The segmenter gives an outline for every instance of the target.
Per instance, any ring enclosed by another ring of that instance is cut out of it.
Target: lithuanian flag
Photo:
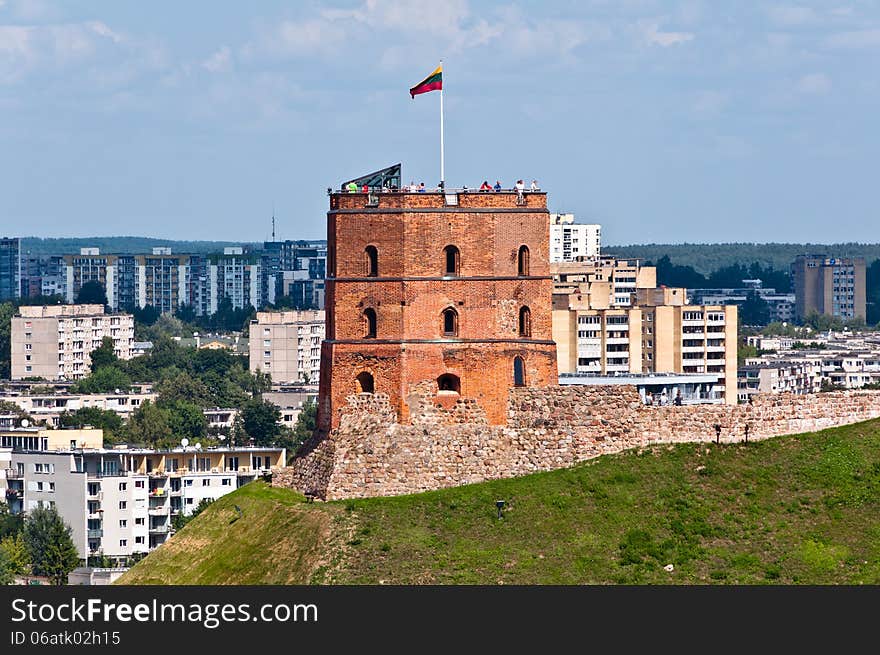
[[[442,90],[442,63],[428,76],[422,81],[410,89],[411,96],[414,100],[415,95],[421,94],[435,90]]]

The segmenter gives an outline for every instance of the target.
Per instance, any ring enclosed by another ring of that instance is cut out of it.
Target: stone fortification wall
[[[427,387],[413,389],[407,397],[412,422],[404,426],[395,422],[397,416],[386,394],[363,394],[350,396],[338,427],[327,436],[318,435],[291,467],[277,471],[272,483],[310,491],[328,499],[404,494],[565,467],[600,455],[655,443],[715,441],[717,424],[722,442],[743,441],[748,427],[749,440],[817,430],[880,417],[880,391],[849,391],[800,396],[786,394],[757,396],[751,405],[644,406],[634,387],[566,386],[511,389],[506,426],[488,426],[485,411],[474,401],[438,397]]]

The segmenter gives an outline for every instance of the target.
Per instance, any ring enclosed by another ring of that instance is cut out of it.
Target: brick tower
[[[461,398],[477,401],[491,425],[505,423],[509,388],[515,386],[557,385],[556,349],[551,334],[552,282],[549,269],[549,219],[545,192],[449,192],[413,193],[372,189],[365,194],[360,188],[356,193],[330,191],[330,209],[327,216],[328,254],[326,289],[326,336],[322,348],[317,428],[324,432],[336,427],[347,396],[357,393],[387,393],[401,423],[409,423],[409,397],[416,388],[433,391],[436,403],[448,408]]]

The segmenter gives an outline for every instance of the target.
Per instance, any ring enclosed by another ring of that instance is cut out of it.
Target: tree
[[[72,412],[63,412],[59,417],[61,427],[74,428],[81,428],[88,426],[102,429],[104,433],[104,442],[111,444],[115,442],[118,437],[122,436],[124,429],[123,419],[116,412],[95,407],[84,407]]]
[[[281,414],[280,410],[276,405],[261,399],[253,399],[246,402],[242,409],[242,423],[245,430],[258,446],[271,446],[281,432],[282,425],[280,424]]]
[[[66,583],[68,574],[79,565],[79,558],[71,534],[71,528],[65,523],[54,507],[45,507],[41,506],[34,509],[25,519],[24,530],[24,538],[31,561],[33,572],[38,575],[47,575],[57,586]]]
[[[14,574],[12,566],[4,552],[0,551],[0,586],[12,585],[14,581]]]
[[[131,378],[122,370],[115,366],[106,366],[96,370],[88,376],[80,380],[71,387],[71,392],[76,393],[112,393],[118,390],[121,392],[130,390],[131,385]]]
[[[190,402],[204,408],[212,405],[212,394],[206,385],[200,380],[185,372],[181,372],[177,375],[162,381],[154,387],[158,394],[160,404],[168,404],[180,401]]]
[[[129,439],[138,444],[170,444],[172,435],[171,420],[170,412],[147,400],[142,403],[139,408],[132,413],[128,425]]]
[[[12,572],[17,575],[25,575],[29,573],[31,569],[31,560],[26,543],[22,534],[19,533],[13,536],[8,536],[0,540],[0,551],[5,557]]]
[[[79,292],[76,297],[75,304],[95,304],[106,305],[108,304],[105,290],[99,281],[88,281],[82,285]]]
[[[130,310],[136,323],[148,326],[155,324],[162,314],[159,309],[151,305],[146,305],[142,308],[134,307]]]
[[[15,308],[13,304],[8,302],[0,304],[0,379],[9,379],[11,372],[11,320],[15,313]]]
[[[287,430],[287,434],[277,441],[277,445],[282,446],[286,448],[288,457],[292,457],[296,452],[300,445],[311,438],[317,426],[317,405],[315,401],[311,400],[305,402],[297,418],[297,422],[292,430]]]
[[[23,528],[24,515],[20,514],[12,514],[7,503],[0,500],[0,539],[18,534]]]
[[[94,372],[103,367],[115,366],[119,360],[115,353],[112,338],[108,336],[104,336],[100,346],[91,351],[90,355],[91,363],[91,371]]]
[[[744,325],[765,325],[769,322],[770,316],[770,309],[768,303],[755,291],[749,292],[745,301],[740,308],[739,313],[739,322]]]
[[[182,400],[176,400],[171,403],[162,405],[162,409],[168,411],[168,424],[175,439],[178,440],[185,437],[191,440],[205,437],[207,429],[207,421],[201,407],[193,403]]]

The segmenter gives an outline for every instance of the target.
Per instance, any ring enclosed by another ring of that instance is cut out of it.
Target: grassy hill
[[[601,457],[574,468],[408,496],[307,504],[299,494],[254,482],[219,500],[121,578],[119,584],[387,583],[392,584],[603,584],[607,583],[880,584],[880,420],[810,434],[778,438],[758,443],[725,445],[703,444],[664,445]],[[507,501],[503,519],[496,518],[495,500]],[[235,504],[243,510],[236,521]]]

